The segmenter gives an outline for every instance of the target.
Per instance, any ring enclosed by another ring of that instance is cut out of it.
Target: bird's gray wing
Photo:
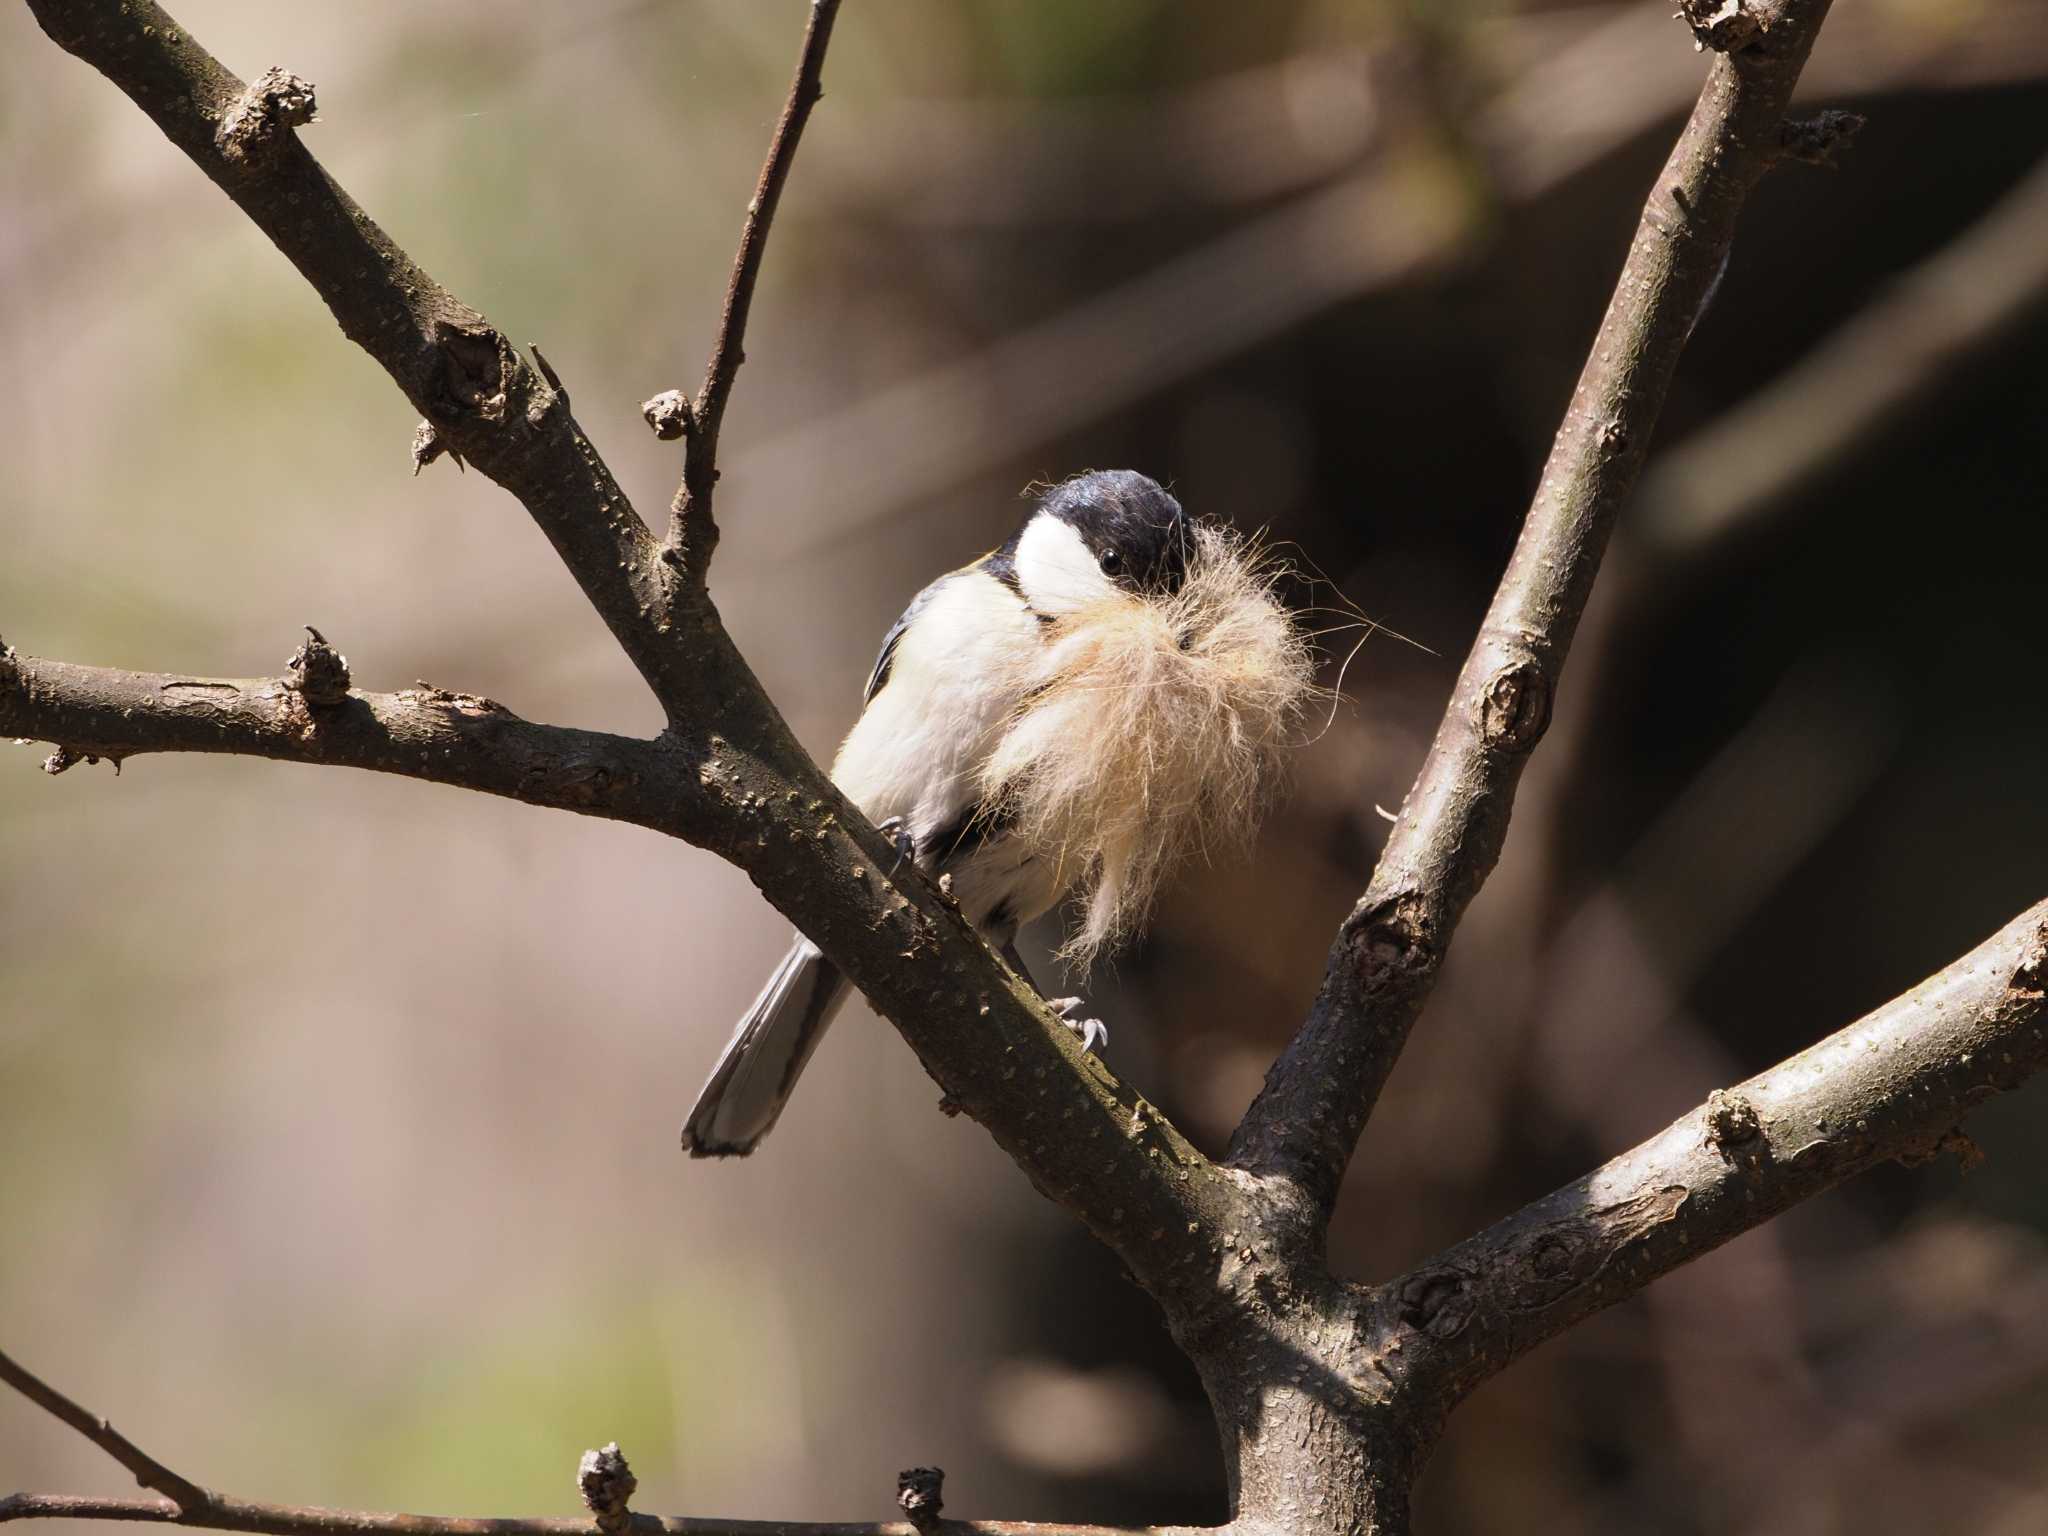
[[[887,684],[899,642],[916,615],[927,606],[942,585],[960,573],[956,571],[939,578],[920,590],[885,635],[877,658],[863,692],[863,707],[871,703]]]

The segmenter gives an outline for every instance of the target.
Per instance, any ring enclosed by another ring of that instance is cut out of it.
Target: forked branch
[[[719,622],[702,579],[713,547],[717,443],[772,216],[819,83],[837,0],[814,0],[801,58],[746,222],[702,392],[684,414],[690,439],[668,542],[658,544],[578,430],[551,371],[529,367],[485,320],[437,287],[352,204],[296,141],[312,90],[279,70],[244,88],[147,0],[27,0],[52,36],[111,77],[267,232],[457,453],[518,494],[655,691],[671,727],[650,743],[532,724],[485,700],[435,689],[363,694],[317,635],[285,677],[235,682],[83,668],[0,652],[0,731],[57,741],[61,757],[208,750],[372,768],[631,821],[707,847],[744,869],[892,1020],[954,1103],[982,1122],[1039,1188],[1079,1215],[1162,1303],[1175,1336],[1202,1370],[1224,1432],[1234,1506],[1245,1528],[1405,1529],[1408,1482],[1455,1399],[1543,1338],[1772,1213],[1880,1160],[1939,1148],[1971,1105],[2048,1063],[2042,1019],[2048,909],[2038,908],[1917,992],[1731,1093],[1605,1168],[1384,1288],[1350,1287],[1322,1270],[1321,1233],[1358,1136],[1439,971],[1456,925],[1500,853],[1520,768],[1543,733],[1565,657],[1613,523],[1637,473],[1676,361],[1725,261],[1739,207],[1775,151],[1783,111],[1828,0],[1782,0],[1721,59],[1651,197],[1508,569],[1371,884],[1333,943],[1322,993],[1218,1168],[1059,1029],[1028,985],[999,965],[940,890],[890,878],[891,850],[806,757]],[[19,1494],[0,1502],[0,1518],[110,1518],[303,1536],[582,1536],[588,1520],[472,1521],[249,1504],[189,1484],[10,1362],[3,1377],[121,1459],[162,1501]],[[629,1512],[621,1496],[595,1510],[607,1533],[905,1533],[913,1527],[666,1520]]]
[[[1079,1215],[1155,1294],[1202,1308],[1217,1294],[1212,1260],[1222,1233],[1235,1227],[1242,1186],[1212,1165],[1151,1105],[1080,1052],[1030,985],[1003,966],[945,896],[914,873],[895,881],[893,849],[813,764],[747,665],[680,553],[653,538],[570,415],[566,396],[479,315],[442,290],[357,207],[298,142],[294,128],[311,116],[311,87],[279,70],[246,88],[150,0],[27,0],[51,38],[117,83],[271,238],[435,427],[439,440],[519,496],[653,689],[672,724],[654,743],[553,731],[508,715],[408,697],[355,695],[308,733],[273,686],[113,673],[35,662],[5,691],[6,729],[78,751],[214,750],[378,768],[629,820],[683,837],[745,869],[782,914],[817,940],[910,1044],[951,1102],[984,1125],[1040,1189]],[[837,0],[818,0],[739,250],[705,388],[714,430],[692,459],[708,488],[719,418],[730,390],[770,220],[818,86]],[[690,555],[699,579],[708,541]]]
[[[0,1523],[29,1519],[130,1521],[282,1536],[623,1536],[626,1531],[645,1536],[929,1536],[951,1522],[811,1523],[658,1516],[625,1510],[623,1498],[611,1509],[593,1509],[597,1518],[472,1518],[345,1510],[244,1500],[206,1490],[168,1470],[97,1417],[0,1352],[0,1378],[126,1466],[143,1486],[166,1494],[161,1499],[106,1498],[21,1492],[0,1498]],[[979,1536],[1200,1536],[1200,1528],[1049,1525],[1027,1522],[974,1521],[971,1528]]]
[[[2048,1067],[2048,901],[2043,901],[1919,986],[1767,1071],[1723,1092],[1628,1152],[1435,1258],[1384,1290],[1393,1307],[1420,1306],[1406,1361],[1446,1406],[1544,1341],[1792,1206],[1885,1161],[1921,1162],[1951,1152],[1967,1165],[1978,1155],[1960,1127],[1972,1111]]]
[[[132,1474],[139,1485],[164,1495],[163,1501],[156,1501],[176,1513],[201,1507],[212,1496],[145,1453],[114,1428],[109,1420],[90,1412],[0,1352],[0,1381],[14,1388],[26,1398],[97,1445]],[[0,1502],[0,1520],[20,1516],[11,1514],[21,1495]]]
[[[1641,466],[1679,357],[1728,257],[1740,208],[1768,166],[1794,85],[1828,8],[1828,0],[1782,0],[1737,52],[1716,57],[1695,110],[1650,193],[1613,294],[1540,479],[1516,548],[1463,667],[1429,753],[1403,805],[1366,891],[1337,933],[1315,1005],[1238,1129],[1231,1152],[1234,1165],[1292,1182],[1326,1219],[1346,1166],[1380,1092],[1439,974],[1457,925],[1500,855],[1521,770],[1548,725],[1564,662],[1612,529]]]
[[[795,74],[747,213],[705,379],[696,401],[685,406],[685,472],[672,509],[669,544],[679,551],[687,578],[701,585],[718,537],[711,504],[718,475],[716,458],[723,417],[737,371],[745,359],[744,334],[770,228],[799,141],[813,107],[822,97],[822,67],[840,0],[811,0],[811,13]]]

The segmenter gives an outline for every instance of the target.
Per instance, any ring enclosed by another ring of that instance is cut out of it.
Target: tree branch
[[[747,214],[730,277],[719,327],[698,398],[687,414],[684,475],[673,505],[668,544],[680,553],[687,576],[701,585],[718,537],[711,503],[718,474],[716,456],[724,412],[738,369],[745,359],[744,334],[770,228],[799,141],[813,107],[822,97],[821,71],[840,0],[811,0],[811,15],[792,82]]]
[[[587,1518],[471,1518],[344,1510],[243,1500],[209,1491],[178,1476],[114,1431],[107,1421],[90,1413],[0,1352],[0,1378],[132,1470],[141,1484],[167,1494],[165,1499],[102,1498],[20,1492],[0,1499],[0,1523],[26,1519],[134,1521],[283,1536],[595,1536],[603,1522]],[[1048,1525],[1032,1522],[926,1520],[920,1523],[812,1523],[659,1516],[626,1511],[618,1499],[619,1530],[646,1536],[933,1536],[948,1528],[988,1536],[1213,1536],[1205,1528]]]
[[[28,1519],[110,1520],[158,1523],[277,1536],[592,1536],[593,1521],[575,1517],[452,1517],[323,1508],[214,1497],[185,1515],[170,1501],[96,1498],[23,1493],[0,1499],[0,1522]],[[944,1536],[948,1531],[963,1536],[1213,1536],[1229,1527],[1126,1527],[1021,1521],[943,1520],[923,1529],[907,1521],[867,1523],[795,1522],[634,1514],[627,1529],[641,1536]]]
[[[1211,1258],[1243,1199],[1240,1185],[1202,1156],[1156,1108],[1118,1080],[1053,1020],[1035,989],[995,960],[948,899],[919,877],[891,885],[889,847],[823,779],[793,775],[714,736],[708,753],[673,735],[647,741],[528,722],[492,700],[422,684],[387,695],[333,687],[337,679],[317,666],[274,679],[213,679],[89,667],[25,656],[0,644],[0,735],[56,742],[61,762],[89,756],[119,761],[156,751],[208,752],[371,769],[631,823],[711,849],[748,872],[793,922],[818,939],[898,1027],[954,1105],[983,1123],[1045,1194],[1079,1214],[1174,1311],[1200,1311],[1219,1299]]]
[[[1213,1259],[1245,1200],[1244,1181],[1212,1165],[1155,1108],[1082,1052],[1030,984],[1004,967],[946,896],[913,871],[893,881],[894,850],[810,760],[736,648],[702,585],[669,579],[669,562],[570,417],[564,397],[532,371],[488,323],[440,289],[352,203],[278,120],[231,155],[216,138],[222,119],[270,97],[251,94],[150,0],[26,0],[51,37],[121,87],[273,240],[458,451],[521,498],[662,701],[672,725],[659,743],[510,734],[541,757],[572,744],[634,765],[625,787],[540,783],[524,794],[518,754],[490,751],[482,723],[418,716],[380,721],[378,701],[365,697],[354,729],[295,746],[265,713],[262,683],[235,688],[237,728],[223,735],[180,706],[176,749],[233,751],[386,768],[634,821],[687,839],[744,869],[785,917],[817,941],[906,1039],[952,1104],[984,1125],[1039,1189],[1078,1215],[1181,1320],[1226,1303]],[[100,707],[110,678],[86,675],[67,712],[14,690],[15,731],[141,751]],[[832,6],[819,5],[763,186],[780,188],[815,84]],[[765,204],[744,238],[728,350],[733,368],[769,205]],[[573,777],[585,762],[572,751],[555,766]],[[138,702],[165,680],[144,678],[131,691]],[[426,754],[400,724],[429,731]]]
[[[1297,1185],[1326,1221],[1346,1165],[1380,1092],[1439,973],[1458,921],[1499,857],[1521,768],[1546,728],[1562,667],[1612,528],[1638,472],[1680,354],[1727,257],[1740,207],[1767,167],[1794,84],[1827,9],[1827,0],[1784,0],[1763,32],[1739,52],[1716,58],[1690,120],[1656,182],[1505,573],[1455,686],[1449,706],[1365,893],[1334,938],[1318,999],[1233,1137],[1232,1164]]]
[[[2048,1067],[2048,902],[2044,900],[1924,983],[1806,1050],[1708,1101],[1656,1136],[1380,1289],[1390,1305],[1412,1309],[1405,1367],[1442,1409],[1547,1339],[1790,1207],[1884,1161],[1922,1162],[1946,1150],[1975,1155],[1959,1123],[1985,1101]]]
[[[165,1495],[165,1501],[136,1501],[177,1514],[202,1507],[212,1496],[151,1457],[118,1432],[106,1418],[94,1415],[0,1352],[0,1380],[92,1442],[134,1475],[137,1484]],[[0,1522],[10,1517],[8,1511],[14,1500],[0,1501]]]
[[[369,769],[632,823],[696,841],[711,835],[686,755],[671,745],[529,722],[492,700],[423,684],[391,694],[347,690],[327,702],[291,676],[267,679],[213,679],[83,666],[22,655],[0,644],[0,736],[48,741],[59,746],[58,762],[89,756],[119,762],[153,752],[207,752]]]

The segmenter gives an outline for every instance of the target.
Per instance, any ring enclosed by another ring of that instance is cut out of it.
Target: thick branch
[[[1160,1112],[1080,1050],[1030,985],[999,964],[948,901],[919,877],[891,884],[892,851],[785,736],[782,752],[758,752],[717,734],[703,748],[669,735],[650,742],[528,722],[491,700],[424,685],[386,695],[347,690],[326,703],[300,678],[229,680],[131,672],[43,660],[0,647],[0,734],[54,742],[63,756],[121,759],[158,751],[216,752],[372,769],[632,823],[706,847],[746,870],[790,920],[815,937],[898,1027],[954,1105],[984,1123],[1040,1189],[1084,1219],[1184,1321],[1221,1300],[1213,1259],[1238,1219],[1242,1183],[1204,1159]],[[763,699],[755,733],[782,728]]]
[[[156,674],[83,666],[26,656],[0,646],[0,736],[49,741],[73,757],[95,756],[116,762],[153,752],[209,752],[370,769],[633,823],[701,842],[709,833],[689,760],[668,744],[529,722],[491,700],[422,684],[394,693],[347,692],[333,703],[319,703],[290,678],[232,680]]]
[[[1786,0],[1764,34],[1739,53],[1715,59],[1695,110],[1650,194],[1617,285],[1544,470],[1513,556],[1463,668],[1428,756],[1406,800],[1367,890],[1335,937],[1318,1000],[1238,1129],[1231,1158],[1237,1166],[1294,1181],[1327,1214],[1358,1137],[1441,968],[1456,925],[1499,857],[1521,768],[1547,726],[1559,675],[1613,525],[1639,470],[1679,356],[1726,259],[1740,207],[1766,168],[1794,84],[1827,9],[1827,0]]]
[[[1982,1103],[2048,1067],[2048,905],[2044,900],[1928,981],[1779,1065],[1709,1100],[1650,1140],[1385,1287],[1381,1294],[1411,1311],[1405,1364],[1441,1409],[1545,1340],[1780,1212],[1886,1160],[1924,1161],[1946,1150],[1973,1156],[1959,1123]]]
[[[711,503],[718,475],[716,457],[723,416],[738,369],[745,359],[744,334],[771,224],[800,139],[813,107],[822,97],[822,67],[840,0],[811,0],[811,15],[794,75],[746,219],[731,273],[720,323],[699,396],[690,412],[683,479],[674,503],[669,538],[682,555],[685,571],[700,584],[718,538]]]
[[[392,702],[353,698],[350,718],[297,740],[262,695],[268,684],[231,684],[235,730],[221,731],[181,703],[175,735],[150,738],[163,749],[231,751],[383,768],[626,819],[686,838],[744,868],[783,915],[813,937],[902,1034],[953,1104],[985,1125],[1042,1191],[1077,1213],[1182,1320],[1206,1312],[1221,1296],[1213,1259],[1238,1218],[1244,1182],[1209,1163],[1149,1104],[1080,1052],[1029,983],[1009,973],[945,897],[914,873],[893,882],[894,851],[811,762],[737,650],[702,585],[667,581],[661,552],[568,414],[566,402],[481,318],[437,287],[329,180],[281,121],[231,154],[217,140],[222,120],[251,105],[249,93],[149,0],[28,0],[50,36],[117,83],[246,211],[315,286],[350,335],[381,361],[460,453],[519,495],[654,688],[674,724],[659,744],[551,734],[523,722],[470,720],[463,708],[381,714]],[[84,677],[78,710],[17,713],[15,732],[58,737],[77,749],[144,750],[99,708],[109,678]],[[763,186],[778,191],[810,100],[832,7],[819,5]],[[743,320],[771,196],[743,241],[734,320]],[[628,764],[627,783],[588,784],[580,749]],[[160,686],[206,680],[140,678],[132,696],[164,702]],[[742,334],[734,322],[721,373],[728,388]],[[303,83],[292,82],[293,122],[308,111]]]

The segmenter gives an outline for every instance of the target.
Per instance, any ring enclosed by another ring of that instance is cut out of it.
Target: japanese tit
[[[1136,925],[1163,864],[1184,847],[1247,834],[1281,737],[1312,688],[1307,645],[1273,596],[1271,573],[1232,536],[1191,520],[1174,497],[1141,473],[1114,471],[1082,474],[1040,494],[1019,528],[997,548],[919,591],[885,637],[864,691],[864,710],[834,759],[833,782],[931,878],[946,876],[963,913],[1022,975],[1014,941],[1019,928],[1077,891],[1086,897],[1082,959]],[[772,1127],[850,985],[818,947],[800,934],[730,1039],[681,1134],[692,1156],[745,1155]],[[1092,1050],[1104,1036],[1099,1022],[1072,1017],[1079,998],[1052,1003]]]

